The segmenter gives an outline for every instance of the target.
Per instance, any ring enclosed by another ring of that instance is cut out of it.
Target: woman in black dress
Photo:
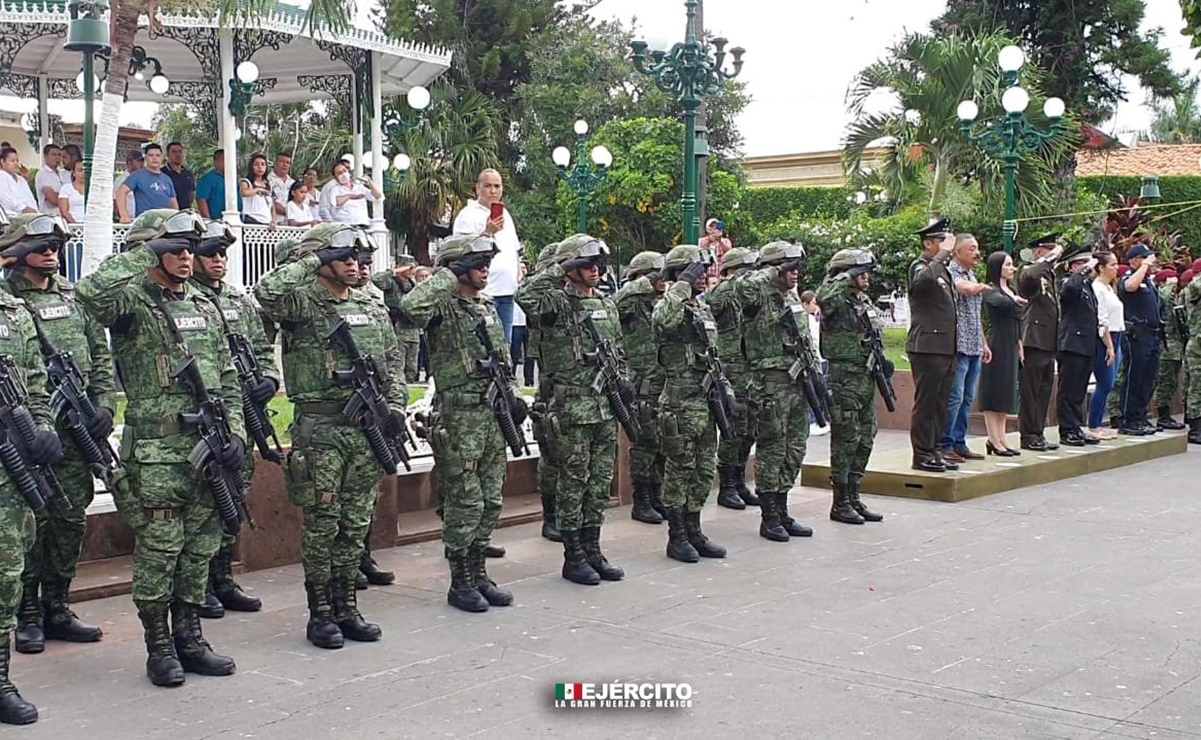
[[[1003,252],[995,252],[987,259],[986,276],[987,282],[993,289],[984,295],[983,303],[989,326],[988,344],[992,352],[991,362],[983,366],[979,407],[983,413],[989,439],[986,446],[988,454],[1009,457],[1021,454],[1006,445],[1006,416],[1016,408],[1018,393],[1019,364],[1023,359],[1021,340],[1021,314],[1026,301],[1010,286],[1017,271],[1011,256]]]

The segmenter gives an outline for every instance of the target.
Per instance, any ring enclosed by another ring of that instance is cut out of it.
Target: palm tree
[[[1149,131],[1149,138],[1154,142],[1170,144],[1201,143],[1201,106],[1198,102],[1198,93],[1201,86],[1201,78],[1193,77],[1184,87],[1178,95],[1170,99],[1156,101],[1152,106],[1154,114]]]

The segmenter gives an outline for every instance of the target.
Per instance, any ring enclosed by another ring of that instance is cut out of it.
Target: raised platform
[[[911,469],[912,456],[909,448],[874,454],[861,487],[864,493],[951,502],[956,502],[1030,486],[1040,485],[1157,458],[1185,453],[1188,441],[1184,432],[1158,434],[1148,437],[1122,437],[1084,448],[1061,447],[1056,451],[1045,453],[1023,451],[1020,457],[988,457],[984,460],[961,464],[959,471],[948,473],[926,473]],[[830,468],[828,462],[802,465],[801,485],[821,488],[828,487]],[[984,451],[985,439],[971,438],[968,445],[979,453]],[[1009,434],[1008,445],[1017,450],[1019,442],[1017,434]]]

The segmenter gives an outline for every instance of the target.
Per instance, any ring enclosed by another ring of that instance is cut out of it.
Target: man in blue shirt
[[[225,202],[225,176],[224,149],[219,149],[214,152],[213,159],[213,167],[197,180],[196,195],[196,202],[197,210],[204,219],[219,220],[223,217]],[[242,210],[242,198],[239,190],[237,194],[238,211]]]
[[[1149,247],[1141,243],[1133,246],[1127,253],[1127,260],[1132,272],[1119,281],[1118,294],[1123,304],[1126,330],[1123,334],[1123,364],[1126,380],[1120,401],[1121,417],[1119,433],[1125,435],[1144,436],[1156,433],[1157,428],[1148,421],[1148,409],[1158,369],[1162,344],[1163,331],[1160,316],[1159,296],[1152,279],[1156,257]]]
[[[173,182],[163,170],[163,152],[161,146],[153,142],[144,148],[145,168],[129,175],[118,189],[115,198],[121,223],[130,224],[135,217],[149,210],[164,208],[179,209]],[[134,196],[136,213],[131,214],[127,212],[127,196],[131,191]]]

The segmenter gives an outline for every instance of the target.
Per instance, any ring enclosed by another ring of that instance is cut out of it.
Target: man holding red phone
[[[485,294],[492,298],[494,306],[503,326],[506,344],[511,344],[514,307],[514,298],[519,280],[518,272],[520,263],[521,247],[513,220],[503,202],[503,178],[496,169],[485,169],[480,173],[476,187],[476,199],[470,200],[456,216],[453,228],[455,234],[487,235],[493,238],[499,251],[491,263]]]

